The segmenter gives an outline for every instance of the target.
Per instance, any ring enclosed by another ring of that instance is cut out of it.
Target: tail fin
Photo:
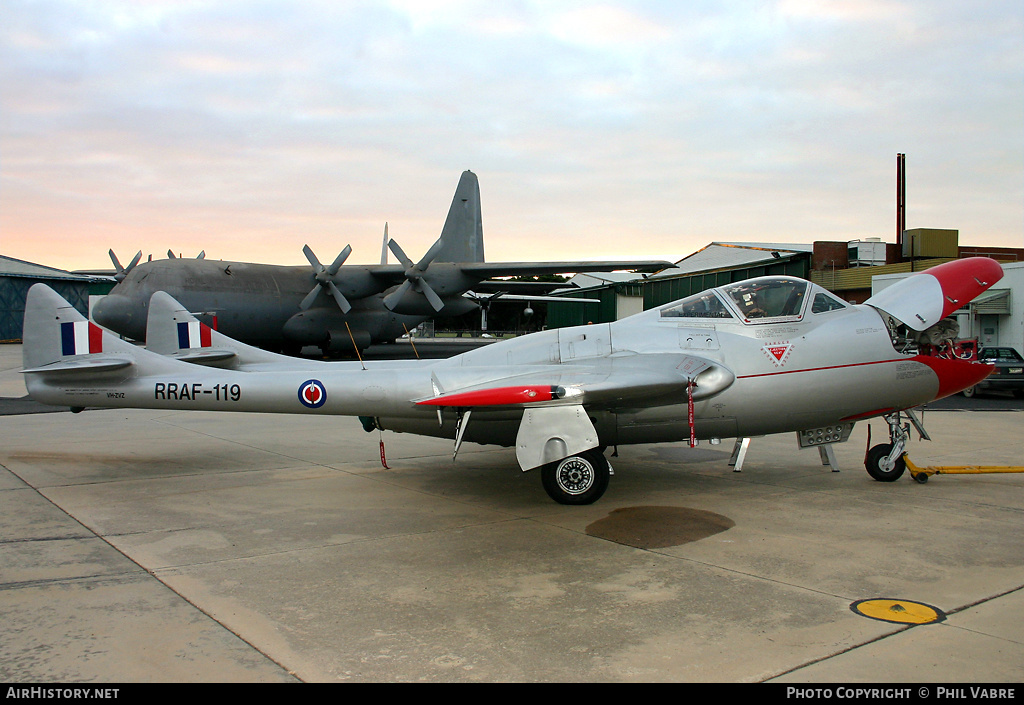
[[[449,210],[440,238],[445,243],[434,260],[441,262],[469,263],[474,262],[484,262],[484,250],[480,195],[478,179],[474,173],[467,170],[462,174]]]
[[[146,338],[148,350],[178,360],[217,367],[236,368],[248,364],[287,361],[293,363],[293,359],[249,346],[219,333],[200,321],[181,304],[166,292],[158,291],[152,295],[148,311]]]
[[[27,296],[23,336],[23,364],[25,372],[75,374],[81,372],[99,372],[127,367],[133,363],[134,346],[124,341],[88,320],[58,294],[46,285],[37,283],[30,288]]]

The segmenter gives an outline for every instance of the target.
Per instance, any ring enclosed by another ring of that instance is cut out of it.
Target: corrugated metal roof
[[[86,282],[95,280],[95,277],[86,276],[74,274],[70,272],[28,262],[5,256],[0,255],[0,276],[7,276],[44,279],[61,279],[74,280]]]
[[[654,278],[677,276],[712,270],[748,266],[762,262],[769,262],[778,258],[773,256],[772,251],[784,256],[798,253],[813,252],[813,245],[762,243],[722,243],[714,242],[677,262],[675,267],[660,272],[649,277]]]
[[[632,281],[643,278],[641,275],[631,272],[592,272],[575,274],[569,281],[572,285],[582,288]]]

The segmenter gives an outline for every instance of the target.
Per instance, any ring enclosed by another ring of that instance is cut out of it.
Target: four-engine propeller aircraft
[[[478,176],[468,170],[462,174],[439,239],[418,262],[413,262],[387,232],[380,265],[345,265],[352,248],[347,246],[330,265],[323,265],[308,245],[302,249],[311,267],[274,265],[210,260],[202,253],[196,259],[176,257],[140,263],[141,252],[124,268],[111,250],[118,285],[93,307],[92,318],[102,326],[134,340],[144,340],[149,299],[157,290],[169,293],[192,311],[216,315],[217,328],[231,337],[254,345],[296,353],[305,345],[321,347],[325,353],[351,352],[354,345],[361,350],[373,343],[393,340],[431,316],[459,316],[479,307],[479,297],[464,295],[480,283],[495,277],[612,270],[658,271],[672,265],[662,261],[485,262]],[[385,263],[388,248],[399,260],[398,265]]]
[[[455,454],[464,441],[512,446],[523,470],[539,468],[549,496],[564,504],[592,503],[605,492],[611,471],[603,452],[606,446],[755,436],[796,431],[811,444],[843,441],[855,421],[883,416],[889,424],[891,442],[871,449],[867,464],[872,477],[889,482],[903,474],[904,411],[976,384],[992,371],[992,365],[961,359],[932,334],[953,335],[945,318],[1000,280],[1003,270],[993,259],[973,258],[949,262],[905,279],[859,305],[849,305],[813,283],[792,277],[762,277],[715,288],[613,323],[548,330],[476,349],[445,360],[372,363],[303,361],[249,348],[212,331],[166,294],[154,295],[151,313],[154,345],[162,354],[132,346],[90,322],[42,283],[29,291],[24,330],[24,373],[31,398],[52,405],[351,415],[360,417],[365,430],[382,429],[455,439]]]

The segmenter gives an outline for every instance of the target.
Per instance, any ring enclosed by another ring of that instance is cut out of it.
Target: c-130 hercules
[[[478,308],[479,300],[467,295],[476,285],[495,277],[620,270],[657,271],[672,266],[666,261],[485,262],[478,176],[468,170],[462,174],[440,236],[423,257],[415,264],[394,240],[384,239],[400,264],[345,265],[352,248],[347,246],[329,266],[321,263],[307,244],[303,251],[311,267],[220,261],[204,258],[173,258],[140,263],[141,253],[126,267],[121,267],[112,251],[119,283],[93,307],[92,316],[98,324],[131,339],[144,341],[148,302],[155,291],[167,292],[192,312],[216,315],[216,329],[231,337],[256,346],[296,353],[304,346],[318,346],[327,354],[363,349],[373,343],[392,341],[431,316],[458,316]],[[531,301],[543,300],[544,296],[530,296]]]

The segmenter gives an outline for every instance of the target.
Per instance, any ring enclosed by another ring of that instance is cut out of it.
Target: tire
[[[869,450],[865,462],[865,466],[871,477],[880,482],[893,482],[899,479],[904,473],[906,468],[906,464],[902,456],[896,461],[892,470],[885,470],[880,463],[888,456],[892,449],[892,444],[881,444],[875,446]]]
[[[971,398],[977,395],[977,390],[976,386],[971,386],[961,391],[961,393],[964,397]]]
[[[544,465],[541,470],[542,482],[545,490],[554,501],[564,505],[588,505],[598,500],[605,492],[609,484],[610,468],[608,461],[598,449],[593,449]]]

